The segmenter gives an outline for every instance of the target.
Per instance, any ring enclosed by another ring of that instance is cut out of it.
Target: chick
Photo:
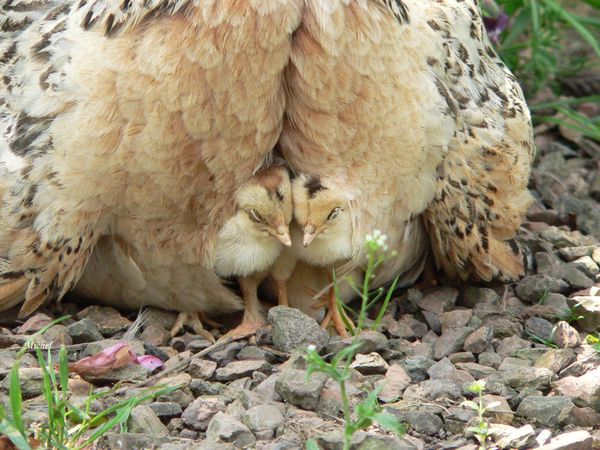
[[[351,259],[353,255],[353,247],[352,243],[353,227],[349,202],[336,188],[326,186],[317,178],[302,175],[294,180],[292,188],[294,207],[294,217],[299,226],[299,236],[293,236],[293,242],[302,241],[302,246],[294,246],[295,253],[297,258],[312,265],[326,268],[330,282],[332,281],[332,272],[333,268]],[[331,318],[338,333],[343,337],[348,336],[345,326],[337,307],[334,289],[330,286],[328,300],[328,314],[325,323]]]
[[[236,277],[245,303],[245,310],[242,323],[235,329],[228,335],[245,334],[251,332],[264,323],[257,294],[258,285],[266,277],[285,247],[291,247],[289,227],[293,215],[291,184],[287,168],[282,165],[272,165],[256,174],[238,190],[235,197],[236,205],[236,212],[219,231],[215,249],[214,269],[221,277]]]

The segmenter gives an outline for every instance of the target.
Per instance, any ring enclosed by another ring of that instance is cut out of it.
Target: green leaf
[[[313,439],[308,439],[306,442],[306,450],[319,450],[319,448],[315,440]]]
[[[405,434],[407,430],[406,425],[402,423],[394,416],[388,413],[384,412],[380,412],[373,417],[374,421],[379,425],[385,429],[396,434],[396,435],[401,436]]]

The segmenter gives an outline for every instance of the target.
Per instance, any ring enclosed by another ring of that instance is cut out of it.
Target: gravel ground
[[[539,153],[531,184],[536,198],[519,235],[532,251],[531,273],[516,284],[453,284],[442,279],[438,287],[424,291],[409,289],[391,302],[380,331],[365,332],[361,353],[356,357],[348,390],[353,403],[365,397],[365,392],[385,382],[378,398],[387,411],[409,425],[409,432],[401,439],[375,427],[357,434],[352,449],[477,449],[476,439],[466,430],[476,413],[460,404],[474,396],[465,388],[475,380],[486,380],[485,402],[497,402],[486,416],[491,424],[491,448],[589,449],[600,448],[600,353],[586,343],[586,336],[600,329],[600,299],[589,298],[579,307],[574,297],[589,296],[590,288],[600,285],[600,145],[577,136],[561,137],[538,130]],[[278,306],[268,314],[273,327],[262,328],[254,339],[233,342],[201,357],[195,356],[185,368],[162,377],[158,383],[172,385],[182,383],[187,387],[135,408],[129,420],[128,433],[113,433],[103,438],[98,448],[222,449],[243,448],[278,450],[302,448],[307,437],[315,437],[321,449],[341,449],[341,399],[338,385],[319,373],[306,380],[306,363],[295,347],[315,342],[323,355],[333,354],[348,342],[325,336],[313,319],[296,310]],[[33,332],[49,319],[67,312],[73,318],[46,331],[42,342],[67,345],[73,361],[116,343],[131,325],[133,317],[109,308],[66,303],[59,310],[45,310],[22,327],[8,314],[3,317],[0,338],[0,380],[6,377],[25,334]],[[167,370],[211,345],[201,336],[187,334],[171,339],[168,332],[176,315],[151,309],[138,336],[131,344],[137,354],[150,354],[163,359]],[[40,373],[32,354],[23,357],[21,375],[25,398],[24,415],[28,423],[43,421],[46,414],[41,395]],[[143,367],[132,365],[87,380],[99,386],[147,379],[150,375]],[[87,382],[80,380],[72,386],[72,401],[82,401],[88,388]],[[0,383],[0,396],[5,404],[8,378]],[[114,400],[109,397],[93,404],[100,411]],[[126,394],[135,393],[140,388],[130,387]]]

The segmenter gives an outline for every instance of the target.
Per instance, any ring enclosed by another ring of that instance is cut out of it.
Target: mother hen
[[[388,235],[390,248],[399,252],[375,281],[380,285],[400,272],[403,284],[409,284],[419,275],[430,245],[438,264],[452,275],[513,278],[523,271],[520,248],[511,241],[530,198],[526,188],[533,151],[530,117],[517,82],[495,54],[486,37],[476,2],[469,0],[103,0],[65,1],[7,0],[0,29],[0,131],[5,138],[0,142],[0,308],[7,308],[25,299],[22,313],[29,313],[48,298],[59,298],[75,285],[84,293],[124,306],[155,305],[182,311],[225,311],[241,307],[240,301],[224,287],[212,270],[214,240],[219,228],[233,213],[233,193],[266,161],[276,141],[293,169],[340,191],[352,208],[354,255],[349,265],[361,265],[363,234],[377,227]]]

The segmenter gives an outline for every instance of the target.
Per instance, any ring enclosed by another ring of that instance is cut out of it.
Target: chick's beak
[[[316,236],[317,234],[314,226],[312,225],[307,225],[304,229],[303,246],[307,248]]]
[[[291,238],[290,236],[288,227],[282,225],[277,228],[277,232],[275,236],[281,242],[286,246],[289,247],[292,245]]]

